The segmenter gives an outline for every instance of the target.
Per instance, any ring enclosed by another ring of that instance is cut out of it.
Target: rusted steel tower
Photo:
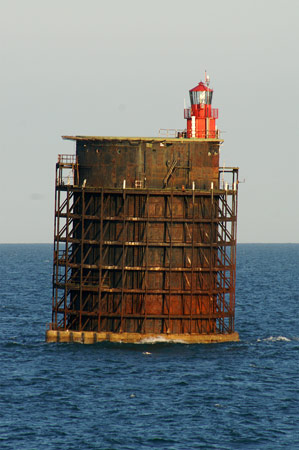
[[[76,155],[59,155],[56,167],[55,225],[52,321],[45,337],[50,342],[96,342],[104,340],[131,342],[145,341],[154,337],[187,342],[217,342],[239,339],[234,329],[238,169],[234,167],[219,168],[219,151],[222,141],[216,126],[217,110],[211,107],[213,92],[207,80],[190,90],[191,107],[184,111],[188,129],[176,133],[174,137],[138,138],[125,137],[67,136],[63,138],[76,141]]]

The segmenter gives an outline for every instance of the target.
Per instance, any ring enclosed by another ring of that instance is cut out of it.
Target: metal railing
[[[72,155],[68,154],[59,154],[58,157],[58,163],[63,164],[76,164],[77,162],[77,156],[73,154]]]
[[[186,119],[190,119],[191,117],[191,108],[185,108],[184,111],[184,118]]]
[[[219,189],[237,191],[239,182],[238,177],[238,173],[239,169],[236,167],[228,167],[222,166],[224,167],[219,167],[219,177],[218,181],[219,185]]]
[[[166,137],[171,138],[171,137],[175,138],[179,136],[180,137],[187,137],[183,135],[186,134],[186,129],[159,129],[159,137]]]
[[[218,130],[211,130],[199,131],[195,132],[195,136],[189,136],[190,138],[207,139],[220,139],[220,135],[221,131],[217,129]]]
[[[74,186],[75,182],[74,183],[75,178],[73,173],[70,173],[70,174],[63,176],[59,176],[61,177],[57,178],[57,186]]]
[[[217,130],[196,131],[194,136],[190,135],[188,137],[187,130],[185,129],[160,129],[159,132],[159,137],[174,138],[186,138],[211,139],[220,139],[220,135],[221,131],[217,129]]]
[[[216,119],[218,119],[219,115],[219,111],[218,108],[211,108],[211,112],[209,116],[208,111],[207,112],[207,116],[205,117]],[[191,108],[185,108],[184,111],[184,118],[187,119],[191,119]]]
[[[219,113],[218,108],[212,108],[211,111],[211,117],[215,119],[218,119]]]

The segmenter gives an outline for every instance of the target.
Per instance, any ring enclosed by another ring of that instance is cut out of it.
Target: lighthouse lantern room
[[[218,109],[212,107],[212,103],[213,89],[209,88],[209,76],[205,75],[205,83],[201,81],[198,85],[189,91],[191,107],[184,109],[184,116],[187,121],[187,137],[190,138],[213,139],[218,139],[219,135],[216,124],[216,120],[218,117]]]

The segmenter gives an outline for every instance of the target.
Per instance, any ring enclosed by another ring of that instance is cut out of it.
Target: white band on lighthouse
[[[193,116],[191,117],[192,121],[192,123],[191,127],[192,125],[191,132],[191,137],[196,137],[196,129],[195,120],[196,120],[195,116]]]

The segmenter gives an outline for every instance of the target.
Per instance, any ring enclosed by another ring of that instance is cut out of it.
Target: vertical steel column
[[[79,291],[80,289],[80,295],[79,299],[80,303],[79,320],[79,331],[83,330],[82,329],[82,321],[83,289],[83,267],[84,259],[83,254],[84,256],[84,248],[85,226],[85,190],[82,186],[81,193],[82,191],[82,200],[81,231],[80,253],[80,286]]]
[[[191,335],[193,328],[193,301],[194,297],[193,293],[194,289],[194,253],[195,231],[195,189],[193,189],[192,194],[192,229],[191,250],[191,286],[190,307],[190,313],[189,328],[189,332]],[[199,294],[196,295],[197,299],[195,299],[195,304],[198,302],[198,298],[200,298]],[[194,322],[194,331],[195,333],[195,328],[196,322]],[[201,310],[201,304],[200,306],[200,312]],[[196,287],[196,282],[195,284],[195,289]]]
[[[55,195],[54,218],[54,246],[53,253],[54,257],[53,266],[53,273],[52,278],[53,282],[52,287],[52,326],[57,327],[57,288],[55,284],[57,283],[58,261],[57,238],[57,206],[58,200],[57,185],[58,181],[57,178],[58,164],[56,164],[55,181]]]
[[[99,276],[98,297],[98,332],[102,331],[101,330],[101,323],[102,303],[102,281],[103,283],[102,277],[103,255],[103,226],[104,208],[103,210],[104,202],[104,192],[103,188],[101,188],[100,201],[101,204],[100,209],[100,250],[99,271]]]
[[[148,257],[149,249],[148,245],[148,241],[149,213],[149,191],[147,191],[146,196],[146,213],[145,234],[146,241],[145,254],[145,278],[144,276],[145,284],[144,286],[145,290],[143,296],[144,306],[144,310],[143,331],[146,332],[147,328],[147,311],[148,289]]]
[[[173,219],[173,189],[171,189],[170,200],[170,216],[169,237],[169,241],[170,239],[169,246],[169,286],[168,307],[168,321],[167,332],[174,332],[171,328],[170,314],[171,308],[171,296],[172,288],[171,290],[172,270],[172,266],[171,268],[172,262],[172,245]]]
[[[67,186],[66,209],[67,207],[66,222],[66,233],[65,254],[65,279],[64,300],[64,329],[66,329],[67,325],[67,309],[68,289],[68,264],[69,256],[68,252],[69,246],[69,230],[70,214],[70,210],[69,205],[70,199],[69,186]]]
[[[120,328],[120,332],[123,332],[123,323],[124,309],[125,311],[124,304],[124,300],[125,294],[124,296],[125,272],[124,268],[125,264],[125,237],[126,215],[126,205],[127,199],[125,191],[125,187],[123,190],[123,218],[122,239],[122,257],[121,261],[122,266],[121,267],[122,274],[121,291],[121,313]]]
[[[208,330],[207,330],[210,334],[211,330],[211,312],[212,314],[211,308],[212,310],[211,305],[213,305],[213,286],[214,282],[213,265],[213,257],[214,249],[213,244],[214,240],[213,231],[213,214],[212,195],[212,191],[211,194],[211,201],[209,210],[210,210],[209,218],[210,220],[210,240],[209,245],[210,243],[209,272],[209,282],[208,297],[209,295],[208,304]],[[207,198],[207,202],[208,204],[208,200]]]

